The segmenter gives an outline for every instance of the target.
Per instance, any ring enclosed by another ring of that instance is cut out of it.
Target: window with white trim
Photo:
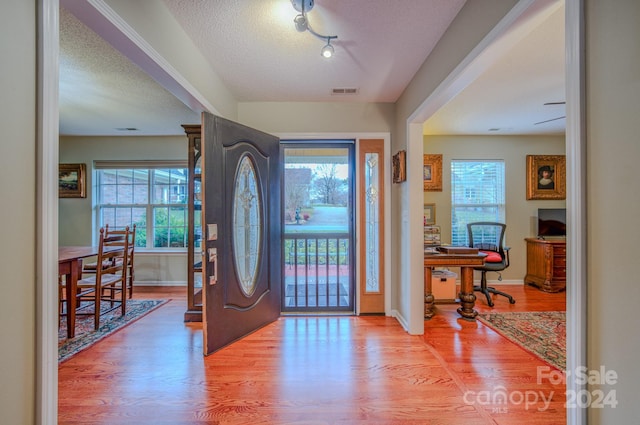
[[[187,188],[188,182],[188,170],[184,161],[146,161],[106,162],[95,162],[94,166],[96,177],[96,208],[98,216],[98,229],[108,224],[110,228],[120,229],[136,224],[136,246],[151,249],[186,248],[187,244],[188,196]]]
[[[503,160],[452,160],[451,164],[452,226],[452,246],[468,246],[467,223],[485,221],[505,223],[505,165]]]

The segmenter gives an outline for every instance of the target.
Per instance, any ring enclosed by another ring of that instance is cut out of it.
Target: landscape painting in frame
[[[59,198],[86,198],[86,188],[85,190],[86,182],[86,168],[85,164],[59,164]]]

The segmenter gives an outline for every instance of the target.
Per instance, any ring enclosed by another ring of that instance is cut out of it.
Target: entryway
[[[283,142],[284,174],[283,255],[282,312],[311,312],[316,313],[339,312],[354,312],[355,288],[354,231],[354,180],[353,176],[354,162],[354,141],[308,142]]]

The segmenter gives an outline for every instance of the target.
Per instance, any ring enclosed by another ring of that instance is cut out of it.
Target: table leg
[[[461,288],[459,296],[461,306],[456,310],[464,319],[474,320],[478,313],[474,308],[476,297],[473,288],[473,267],[461,267]]]
[[[65,287],[66,291],[67,317],[67,337],[72,339],[75,335],[76,303],[76,299],[78,274],[79,260],[72,262],[69,273],[66,277],[67,281]]]
[[[435,299],[432,293],[432,267],[424,267],[424,290],[425,294],[424,305],[424,319],[431,319],[435,313],[434,310],[434,303]]]

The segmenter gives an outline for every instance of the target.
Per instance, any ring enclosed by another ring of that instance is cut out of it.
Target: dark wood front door
[[[206,263],[204,270],[204,305],[203,309],[205,356],[276,320],[280,316],[281,288],[281,173],[279,139],[275,137],[204,112],[203,117],[203,142],[204,163],[203,182],[204,198],[203,202],[205,250],[203,259]]]

